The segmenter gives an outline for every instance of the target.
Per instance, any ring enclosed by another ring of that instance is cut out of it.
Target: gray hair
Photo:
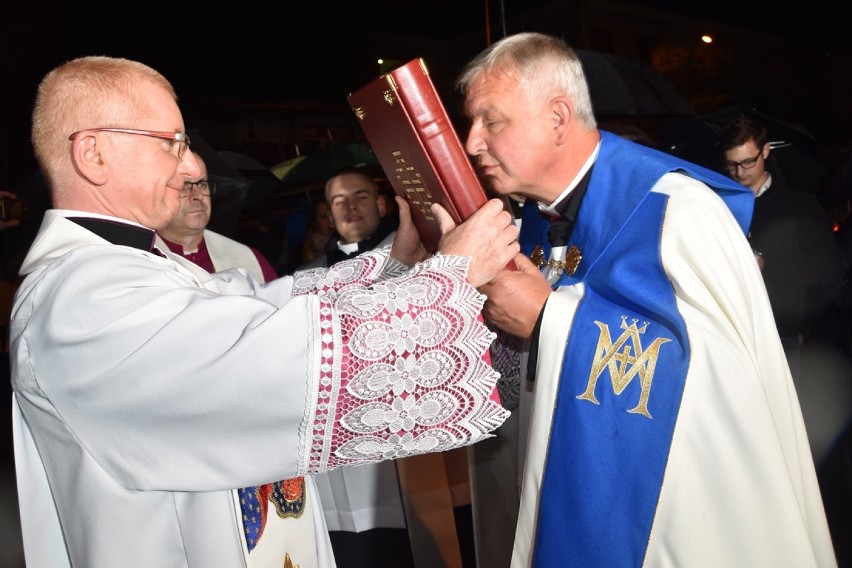
[[[588,86],[580,59],[572,48],[560,38],[538,33],[527,32],[509,36],[495,43],[471,60],[464,69],[456,82],[456,86],[462,94],[467,94],[468,86],[483,73],[493,73],[504,74],[517,80],[530,99],[542,99],[562,94],[572,101],[577,122],[586,128],[596,128],[596,122]]]

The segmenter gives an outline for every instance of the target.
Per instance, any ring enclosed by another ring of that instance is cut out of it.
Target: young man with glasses
[[[53,200],[20,270],[22,278],[12,309],[10,336],[13,430],[23,543],[27,566],[146,567],[152,566],[329,567],[336,565],[311,476],[331,469],[464,446],[484,438],[507,418],[494,394],[498,375],[485,359],[492,335],[481,321],[483,298],[475,289],[493,278],[518,253],[517,230],[499,200],[492,200],[457,227],[444,209],[433,207],[444,231],[438,255],[427,257],[403,199],[399,200],[400,226],[392,246],[366,253],[330,269],[317,269],[263,283],[239,270],[211,273],[157,246],[156,232],[171,222],[202,172],[189,144],[174,88],[159,72],[139,62],[111,57],[80,57],[49,71],[38,87],[33,114],[32,144]]]
[[[261,252],[254,248],[207,229],[212,213],[212,198],[216,190],[216,182],[209,179],[206,165],[200,155],[195,153],[195,157],[200,169],[199,176],[186,181],[180,196],[181,201],[178,213],[168,225],[157,231],[158,235],[172,252],[181,256],[210,272],[222,271],[232,268],[243,268],[253,274],[258,281],[266,282],[277,278],[277,274],[271,264]]]
[[[829,219],[816,196],[803,189],[789,187],[779,172],[769,169],[771,148],[765,126],[752,116],[744,114],[730,123],[720,135],[720,147],[724,154],[724,166],[731,177],[751,189],[756,198],[748,238],[752,248],[759,257],[763,278],[791,371],[798,384],[802,378],[800,349],[805,340],[815,332],[820,317],[836,304],[845,285],[845,281],[840,252],[833,235]]]

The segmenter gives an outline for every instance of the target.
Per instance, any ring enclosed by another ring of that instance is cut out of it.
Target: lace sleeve
[[[294,286],[293,295],[314,294],[327,289],[337,289],[354,284],[367,285],[379,281],[397,277],[406,273],[410,268],[389,256],[391,244],[384,247],[363,253],[351,259],[339,262],[329,267],[321,267],[295,272],[294,277]]]
[[[485,438],[510,415],[500,406],[495,387],[499,375],[489,364],[488,349],[495,336],[483,323],[480,312],[485,298],[466,282],[469,258],[439,255],[404,271],[381,252],[364,254],[326,269],[296,273],[294,286],[296,294],[315,294],[318,302],[317,340],[321,350],[310,358],[316,368],[307,370],[312,382],[307,404],[300,472],[310,475],[339,467],[456,448]]]

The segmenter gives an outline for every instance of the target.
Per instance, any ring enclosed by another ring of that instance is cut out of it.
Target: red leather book
[[[440,232],[437,220],[430,212],[431,203],[437,202],[449,212],[457,223],[467,218],[487,201],[487,196],[462,145],[431,79],[423,58],[417,58],[379,77],[348,96],[349,103],[358,118],[364,132],[395,192],[408,200],[411,205],[413,220],[428,252],[434,252],[437,248]]]

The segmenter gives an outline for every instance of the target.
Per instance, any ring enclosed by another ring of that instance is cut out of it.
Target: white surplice
[[[467,258],[437,256],[410,270],[389,258],[389,249],[367,253],[332,269],[308,271],[262,285],[240,269],[211,274],[174,255],[165,259],[142,248],[108,241],[65,217],[94,217],[124,226],[125,221],[79,212],[49,210],[22,268],[23,279],[14,303],[10,327],[15,449],[24,544],[28,567],[199,566],[246,566],[247,560],[242,514],[235,490],[358,463],[456,447],[487,437],[507,416],[492,397],[497,376],[481,359],[493,337],[479,319],[483,298],[466,283]],[[281,549],[301,568],[334,566],[319,501],[308,499],[306,512],[312,519],[306,532],[279,531]],[[388,396],[402,379],[408,397]],[[277,516],[264,528],[274,532]],[[269,565],[284,565],[279,554]]]

